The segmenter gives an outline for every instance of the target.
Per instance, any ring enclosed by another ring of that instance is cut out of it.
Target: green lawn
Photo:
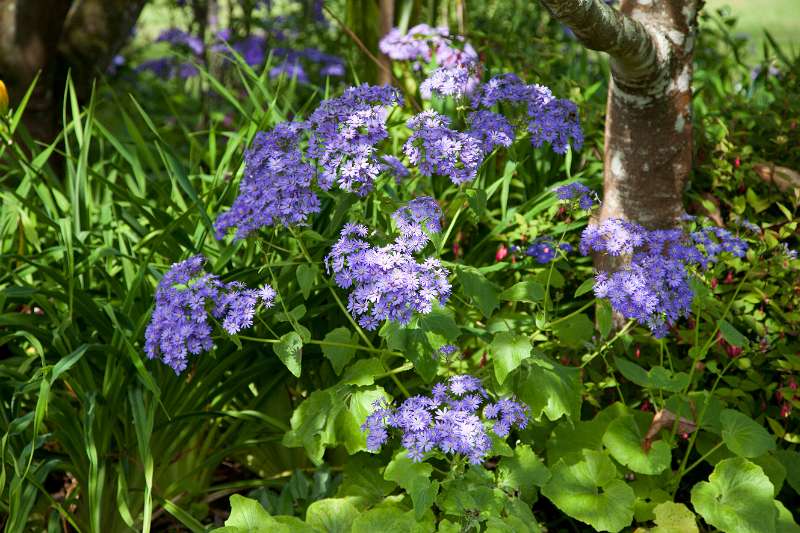
[[[792,50],[800,53],[800,0],[707,0],[706,9],[717,9],[722,7],[729,6],[737,17],[739,22],[737,27],[742,32],[750,34],[753,39],[751,50],[754,58],[760,58],[762,44],[764,40],[763,30],[767,29],[787,53]]]

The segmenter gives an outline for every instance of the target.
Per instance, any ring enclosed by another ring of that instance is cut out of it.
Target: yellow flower
[[[7,92],[6,87],[2,80],[0,80],[0,114],[5,114],[8,108],[9,101]]]

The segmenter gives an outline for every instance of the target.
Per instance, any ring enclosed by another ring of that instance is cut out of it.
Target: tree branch
[[[658,74],[659,60],[653,36],[643,24],[609,6],[601,0],[541,0],[542,4],[547,8],[555,19],[570,28],[580,42],[589,49],[607,53],[612,57],[615,77],[626,82],[626,85],[642,85]]]

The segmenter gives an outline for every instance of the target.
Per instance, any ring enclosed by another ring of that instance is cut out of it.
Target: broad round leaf
[[[327,533],[348,533],[351,531],[353,522],[359,514],[358,509],[351,503],[348,498],[330,498],[313,502],[308,508],[306,514],[306,522],[310,525],[318,529]]]
[[[414,517],[414,512],[403,510],[397,507],[389,506],[385,506],[372,509],[363,513],[353,521],[351,533],[428,533],[430,526],[416,521]]]
[[[274,345],[274,350],[276,354],[294,376],[299,377],[301,373],[302,351],[303,341],[299,334],[295,332],[289,332],[281,337],[278,343]]]
[[[321,347],[323,354],[331,363],[337,376],[340,375],[344,367],[348,364],[355,354],[355,348],[349,346],[357,345],[357,341],[354,341],[349,329],[345,327],[339,327],[328,332],[325,336]]]
[[[664,502],[659,504],[653,509],[656,527],[649,529],[650,533],[698,533],[698,529],[695,516],[683,503]]]
[[[605,453],[586,450],[582,461],[570,466],[560,462],[553,467],[551,480],[543,487],[542,494],[552,501],[559,509],[568,515],[589,525],[600,531],[617,532],[629,525],[633,519],[635,497],[634,490],[618,477],[618,473],[612,461]]]
[[[530,356],[532,349],[531,341],[527,336],[514,334],[507,332],[501,332],[496,334],[490,346],[494,362],[495,375],[499,383],[502,384],[510,373],[514,370],[519,367],[522,361]]]
[[[614,420],[609,425],[602,439],[604,445],[615,459],[635,472],[648,475],[655,475],[661,473],[669,467],[671,460],[671,451],[669,445],[661,439],[653,442],[651,448],[646,451],[643,447],[644,435],[632,415],[628,415]]]
[[[777,514],[777,510],[773,502],[774,487],[760,467],[745,459],[738,457],[724,460],[717,464],[708,481],[697,483],[691,491],[691,501],[697,513],[701,515],[708,524],[728,533],[774,533]]]
[[[722,426],[722,437],[725,444],[733,453],[742,457],[752,458],[760,456],[769,451],[775,449],[775,442],[766,429],[744,414],[731,409],[726,409],[721,412],[720,419]]]

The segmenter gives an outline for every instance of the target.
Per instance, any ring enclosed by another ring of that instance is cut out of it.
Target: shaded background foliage
[[[254,68],[239,56],[232,65],[208,55],[199,60],[197,77],[163,80],[135,67],[166,52],[145,25],[169,18],[212,39],[204,3],[181,7],[155,2],[144,9],[141,33],[124,52],[125,62],[91,87],[77,70],[61,79],[64,97],[52,96],[61,127],[38,143],[21,128],[22,112],[37,94],[13,88],[14,113],[3,120],[0,232],[0,434],[0,508],[7,531],[58,531],[195,530],[221,525],[229,515],[228,495],[246,493],[273,515],[314,516],[327,497],[358,496],[374,503],[401,486],[414,498],[411,479],[379,471],[392,455],[365,455],[359,426],[372,400],[360,387],[377,383],[394,397],[424,389],[431,376],[429,340],[458,342],[462,354],[439,365],[447,372],[471,371],[494,380],[495,336],[507,330],[530,333],[537,351],[556,371],[545,396],[535,365],[521,365],[506,387],[531,406],[536,422],[518,436],[523,443],[484,474],[472,472],[462,481],[440,479],[444,488],[481,492],[494,483],[531,504],[537,520],[553,530],[585,528],[585,517],[557,492],[537,469],[542,457],[555,478],[572,475],[561,459],[576,454],[601,469],[616,468],[602,450],[613,418],[622,418],[642,438],[657,406],[696,420],[695,403],[714,393],[707,433],[661,434],[678,463],[704,459],[670,490],[681,502],[696,501],[690,491],[719,465],[724,474],[736,454],[754,457],[788,509],[800,490],[797,381],[800,370],[798,261],[728,260],[706,276],[707,288],[697,286],[698,319],[681,323],[667,341],[656,341],[642,328],[615,337],[603,323],[609,310],[594,301],[584,282],[592,273],[590,259],[576,257],[541,266],[528,259],[497,261],[498,249],[563,233],[573,245],[586,221],[561,212],[549,189],[569,176],[597,188],[602,174],[602,125],[608,74],[606,62],[579,46],[536,3],[504,1],[464,7],[460,2],[396,2],[395,22],[403,28],[417,22],[446,25],[473,43],[490,75],[512,71],[578,103],[586,139],[583,150],[565,159],[542,149],[513,166],[498,157],[485,166],[479,184],[495,194],[469,198],[440,181],[429,184],[444,203],[446,222],[458,221],[439,248],[455,275],[454,286],[469,296],[419,322],[419,344],[385,331],[369,349],[353,334],[320,262],[351,213],[385,227],[388,206],[369,200],[363,214],[352,196],[326,196],[321,213],[297,235],[269,229],[261,239],[231,243],[213,239],[212,218],[234,199],[243,152],[258,131],[306,113],[344,84],[377,80],[380,70],[355,41],[377,53],[376,2],[333,2],[309,32],[320,6],[275,2],[253,19],[247,6],[226,20],[241,38],[282,16],[293,46],[315,46],[346,59],[346,80],[314,78],[310,84],[269,74],[277,56]],[[797,248],[799,110],[798,57],[766,36],[761,50],[750,51],[728,15],[708,11],[703,16],[695,79],[696,165],[688,194],[689,211],[730,227],[741,217],[759,223],[765,259],[783,245]],[[210,270],[254,286],[267,281],[280,291],[281,303],[246,335],[270,343],[217,337],[215,351],[194,359],[184,375],[143,357],[142,344],[158,279],[171,263],[200,252],[208,256]],[[724,405],[754,418],[781,446],[756,455],[716,444]],[[631,482],[642,502],[635,508],[637,523],[652,521],[660,480],[645,476]],[[292,333],[302,337],[302,375],[293,377],[271,346]],[[670,367],[674,380],[692,375],[690,401],[663,393],[688,391],[643,375],[634,367]],[[473,505],[445,501],[442,512],[469,525],[489,518],[468,516]],[[547,297],[503,291],[527,279],[548,287]],[[542,310],[570,320],[540,330]],[[407,93],[416,91],[414,76],[395,70]],[[708,339],[707,356],[691,368],[696,348]],[[325,340],[363,348],[333,352]],[[338,411],[312,413],[313,401]],[[522,482],[515,462],[529,466]],[[721,317],[729,326],[716,337]]]

